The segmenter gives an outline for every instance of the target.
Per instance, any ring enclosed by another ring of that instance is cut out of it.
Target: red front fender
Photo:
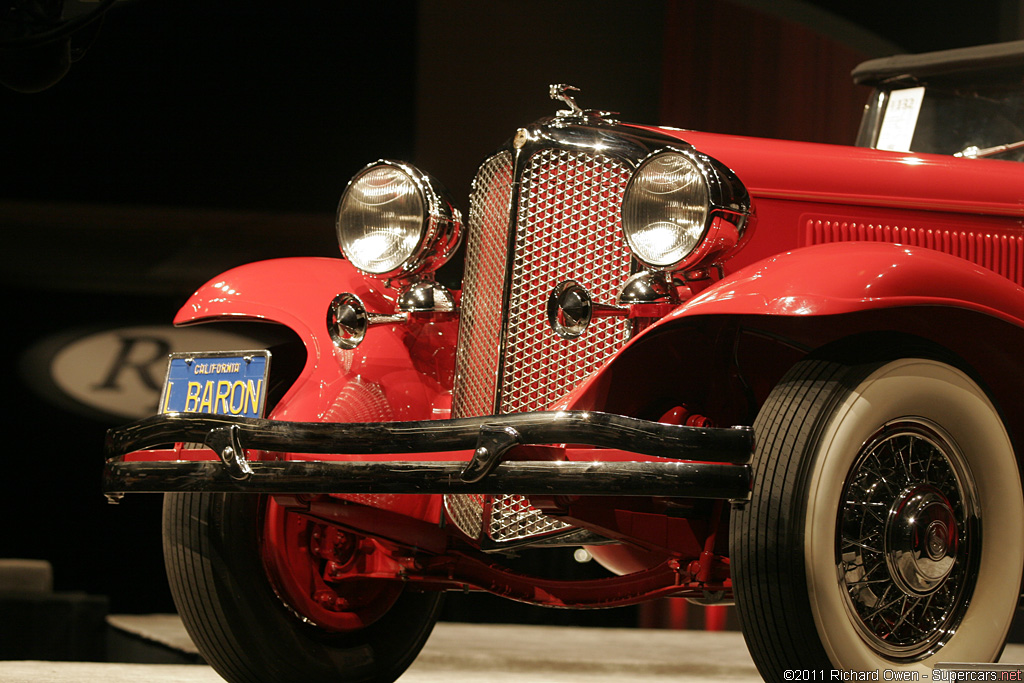
[[[369,312],[394,314],[394,293],[356,271],[346,260],[327,258],[290,258],[251,263],[225,272],[199,288],[177,314],[174,324],[183,325],[218,321],[249,320],[272,322],[287,326],[302,340],[307,358],[300,375],[270,415],[274,419],[301,422],[359,422],[404,421],[448,418],[450,413],[457,321],[415,321],[371,326],[362,344],[350,351],[334,347],[327,329],[328,307],[336,295],[347,291],[359,297]],[[424,496],[409,496],[400,502],[393,496],[378,496],[370,503],[391,508],[401,507],[406,515],[436,519],[440,508]]]
[[[950,306],[979,312],[1019,325],[1024,324],[1024,289],[992,271],[963,259],[930,249],[886,243],[856,242],[818,245],[783,253],[744,268],[679,308],[653,327],[670,324],[678,318],[710,314],[737,314],[803,316],[833,315],[874,309],[916,306]]]
[[[628,393],[643,396],[684,392],[665,385],[667,376],[692,389],[691,395],[722,388],[731,360],[720,356],[733,342],[725,328],[730,318],[761,319],[763,328],[809,350],[854,334],[885,331],[924,335],[935,344],[947,345],[991,380],[995,393],[1002,399],[1005,394],[1000,376],[1015,377],[1024,371],[1019,362],[996,371],[990,368],[1008,348],[1017,348],[1024,337],[1024,289],[999,274],[961,258],[924,248],[885,243],[822,244],[782,253],[741,269],[681,306],[634,338],[559,406],[571,409],[599,409],[630,414],[641,406],[628,402],[608,407],[607,402],[623,391],[621,377],[631,377]],[[789,356],[757,365],[772,368],[764,381],[771,382]],[[915,322],[928,321],[928,329],[914,327]],[[709,370],[716,358],[726,365]],[[912,321],[906,312],[918,311]],[[660,368],[652,379],[651,367]]]
[[[175,317],[175,324],[184,325],[206,322],[246,319],[279,323],[294,331],[305,345],[307,357],[303,371],[276,411],[275,418],[298,421],[315,420],[347,421],[412,420],[446,417],[452,379],[452,361],[457,331],[456,322],[415,322],[371,326],[363,343],[354,350],[338,350],[331,341],[326,324],[329,305],[335,296],[346,291],[358,296],[370,312],[389,314],[394,313],[394,292],[361,275],[345,260],[325,258],[291,258],[252,263],[227,271],[199,288]],[[347,389],[358,394],[369,403],[346,407],[337,398]]]
[[[362,275],[345,260],[333,258],[297,257],[254,262],[231,269],[217,276],[199,288],[177,314],[175,324],[184,325],[221,318],[241,316],[286,324],[306,339],[318,329],[326,314],[326,304],[340,291],[349,291],[359,295],[370,310],[391,309],[386,291],[377,282]]]

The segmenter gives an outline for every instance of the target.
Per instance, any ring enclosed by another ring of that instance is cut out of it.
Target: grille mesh
[[[546,316],[546,300],[556,285],[572,278],[588,290],[596,302],[613,302],[618,286],[629,277],[630,257],[621,234],[619,215],[622,197],[629,178],[629,168],[607,157],[566,150],[545,149],[532,156],[524,172],[511,277],[511,297],[499,412],[503,414],[542,409],[564,394],[591,373],[629,338],[629,324],[622,318],[597,318],[583,335],[575,340],[563,340],[550,329]]]
[[[491,158],[482,165],[475,180],[471,199],[466,259],[460,315],[460,325],[453,413],[457,417],[488,415],[493,413],[495,386],[498,371],[503,314],[503,291],[506,278],[507,247],[513,183],[512,154],[505,152]]]
[[[444,503],[448,516],[464,534],[473,539],[479,539],[482,527],[482,517],[485,501],[485,496],[478,494],[445,494]]]
[[[570,528],[571,525],[544,514],[539,510],[531,506],[528,500],[520,495],[498,495],[493,497],[488,533],[494,541],[511,541]]]
[[[511,153],[497,154],[482,165],[475,180],[471,203],[453,409],[454,417],[517,413],[545,408],[589,375],[629,338],[629,325],[625,319],[597,318],[580,338],[564,341],[551,330],[546,319],[546,299],[558,283],[574,278],[599,302],[612,302],[618,286],[630,275],[630,257],[620,233],[620,205],[630,173],[629,166],[608,157],[567,150],[545,149],[531,156],[523,173],[513,241],[509,237],[514,179]],[[509,541],[571,528],[568,524],[543,514],[520,495],[483,496],[447,495],[444,503],[450,519],[471,538],[479,538],[484,530],[483,519],[488,506],[491,514],[485,531],[495,541]],[[507,252],[511,242],[514,252],[510,260]]]

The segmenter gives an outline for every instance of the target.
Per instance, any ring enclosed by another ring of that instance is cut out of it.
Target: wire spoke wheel
[[[849,599],[851,614],[864,636],[881,654],[894,658],[914,657],[941,645],[961,621],[970,597],[977,568],[977,508],[972,481],[957,447],[939,427],[920,418],[887,424],[865,447],[850,472],[838,518],[836,557],[839,580]]]

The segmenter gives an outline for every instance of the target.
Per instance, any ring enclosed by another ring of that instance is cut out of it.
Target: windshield
[[[1004,81],[983,84],[964,85],[948,81],[887,87],[883,84],[876,89],[867,108],[858,139],[857,145],[893,150],[972,156],[973,149],[982,150],[1004,145],[1008,148],[980,155],[1000,159],[1024,161],[1024,149],[1012,145],[1024,139],[1024,83],[1018,80]]]

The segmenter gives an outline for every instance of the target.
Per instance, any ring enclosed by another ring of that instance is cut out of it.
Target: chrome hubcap
[[[920,418],[906,418],[886,425],[863,446],[848,476],[838,516],[836,558],[839,582],[851,617],[865,641],[878,652],[892,659],[912,659],[927,656],[952,635],[962,618],[974,586],[980,547],[976,495],[965,460],[951,437],[934,424]]]
[[[952,505],[940,491],[931,486],[926,485],[912,488],[899,498],[887,516],[886,557],[892,577],[901,590],[908,594],[927,595],[937,589],[953,570],[956,560],[959,543],[959,531]]]

